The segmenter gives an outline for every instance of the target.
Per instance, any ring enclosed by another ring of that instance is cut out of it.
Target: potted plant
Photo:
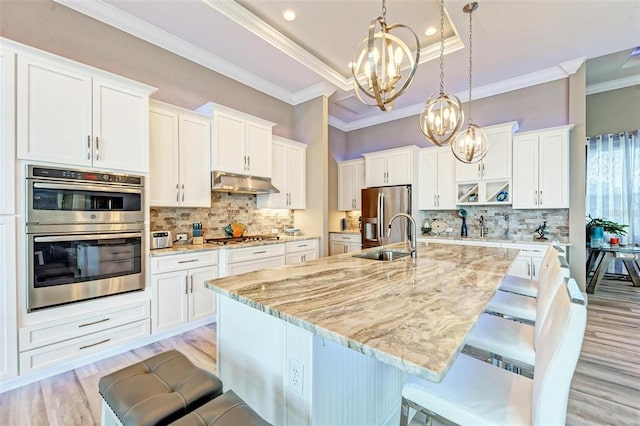
[[[597,243],[602,244],[604,237],[604,232],[614,235],[621,236],[627,235],[627,231],[625,228],[630,225],[617,224],[619,223],[599,218],[594,218],[589,215],[586,220],[586,232],[587,240],[595,244]]]

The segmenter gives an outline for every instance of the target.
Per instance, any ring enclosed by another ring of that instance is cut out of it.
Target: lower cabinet
[[[0,216],[0,284],[0,319],[0,382],[17,376],[17,340],[16,336],[17,324],[17,297],[16,290],[17,286],[16,273],[16,221],[14,216]]]
[[[217,251],[164,256],[160,258],[152,258],[151,275],[151,285],[153,293],[152,302],[152,333],[170,329],[194,321],[212,317],[215,313],[215,295],[213,291],[206,288],[204,282],[218,277],[218,255]],[[166,271],[161,273],[157,271]]]
[[[256,246],[234,249],[229,249],[227,255],[227,276],[236,275],[285,265],[285,244],[271,244],[269,245]]]
[[[330,233],[330,255],[333,255],[346,253],[360,251],[361,249],[361,236],[357,234]]]
[[[508,274],[524,278],[535,280],[539,278],[539,272],[541,268],[542,262],[548,246],[544,245],[539,247],[523,246],[513,245],[515,246],[508,246],[503,243],[503,247],[508,248],[519,248],[520,252],[517,258],[513,262],[508,272]]]
[[[286,257],[285,261],[286,265],[295,264],[317,259],[318,257],[318,240],[315,239],[308,240],[287,242],[285,250],[286,252]]]

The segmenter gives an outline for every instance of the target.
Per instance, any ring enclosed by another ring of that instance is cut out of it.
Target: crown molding
[[[586,61],[586,57],[579,57],[581,58],[576,58],[572,60],[566,61],[559,64],[559,65],[567,74],[568,75],[573,75]]]
[[[640,85],[640,74],[636,74],[638,75],[633,75],[614,80],[594,84],[586,86],[586,95],[590,95],[599,93],[623,88],[638,85]]]
[[[334,85],[326,82],[321,82],[314,85],[294,93],[293,92],[292,99],[292,105],[297,105],[304,102],[314,99],[321,96],[328,97],[332,95],[337,89]]]
[[[100,0],[52,0],[55,2],[134,36],[169,51],[250,87],[287,103],[292,104],[292,94],[287,90],[249,72],[223,59],[189,43],[153,25]]]

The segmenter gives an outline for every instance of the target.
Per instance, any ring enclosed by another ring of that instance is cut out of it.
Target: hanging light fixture
[[[418,64],[420,53],[420,46],[418,37],[409,27],[401,24],[386,25],[386,0],[382,0],[382,15],[371,21],[367,38],[363,39],[357,46],[351,66],[354,83],[354,91],[359,100],[368,106],[376,106],[383,111],[388,111],[392,109],[393,101],[405,92],[413,81]],[[415,39],[416,47],[415,54],[412,54],[406,43],[390,31],[403,28],[407,29]],[[411,70],[406,73],[407,68]]]
[[[434,93],[427,99],[424,109],[420,115],[420,127],[423,133],[430,141],[439,146],[443,146],[451,143],[455,136],[461,128],[464,118],[461,101],[456,95],[444,94],[444,0],[440,1],[440,85],[439,94]]]
[[[453,153],[458,160],[465,163],[475,163],[480,161],[486,156],[488,149],[487,135],[480,126],[473,124],[471,111],[472,97],[472,12],[478,8],[478,2],[470,2],[463,7],[463,11],[469,14],[469,85],[468,116],[467,127],[456,135],[453,143],[451,147]]]

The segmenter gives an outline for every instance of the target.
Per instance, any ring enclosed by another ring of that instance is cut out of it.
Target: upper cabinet
[[[28,52],[17,52],[17,126],[18,158],[106,169],[142,172],[148,172],[148,120],[149,96],[155,89],[148,86],[94,69],[53,55]]]
[[[212,170],[244,175],[267,177],[271,177],[272,171],[272,128],[275,124],[265,120],[209,102],[198,109],[198,111],[213,116],[211,162]]]
[[[15,214],[15,209],[15,99],[14,93],[15,81],[15,54],[5,49],[0,49],[0,163],[3,173],[3,177],[0,181],[0,215],[5,214]]]
[[[153,101],[149,111],[150,132],[150,206],[211,207],[210,145],[211,140],[210,119],[200,114],[169,105]]]
[[[418,186],[419,194],[418,203],[418,208],[422,210],[433,210],[456,209],[456,201],[455,168],[456,160],[449,146],[442,148],[426,148],[421,150],[419,154],[419,175]]]
[[[405,147],[363,154],[365,158],[365,183],[366,187],[372,187],[413,184],[415,179],[413,174],[417,172],[416,167],[417,156],[420,149],[416,146]]]
[[[342,211],[361,210],[361,189],[365,187],[365,159],[357,159],[338,163],[338,210]]]
[[[280,137],[274,135],[272,145],[272,174],[271,183],[281,192],[257,196],[257,204],[258,208],[290,209],[306,209],[306,153],[307,145],[294,141]]]
[[[512,154],[513,133],[519,128],[516,121],[492,126],[482,127],[487,135],[489,150],[484,159],[471,165],[456,160],[457,203],[464,205],[489,204],[511,204]]]
[[[570,132],[574,125],[568,125],[536,131],[525,132],[515,135],[513,139],[513,148],[514,158],[513,167],[514,171],[513,180],[513,209],[542,209],[569,208],[569,150]]]

